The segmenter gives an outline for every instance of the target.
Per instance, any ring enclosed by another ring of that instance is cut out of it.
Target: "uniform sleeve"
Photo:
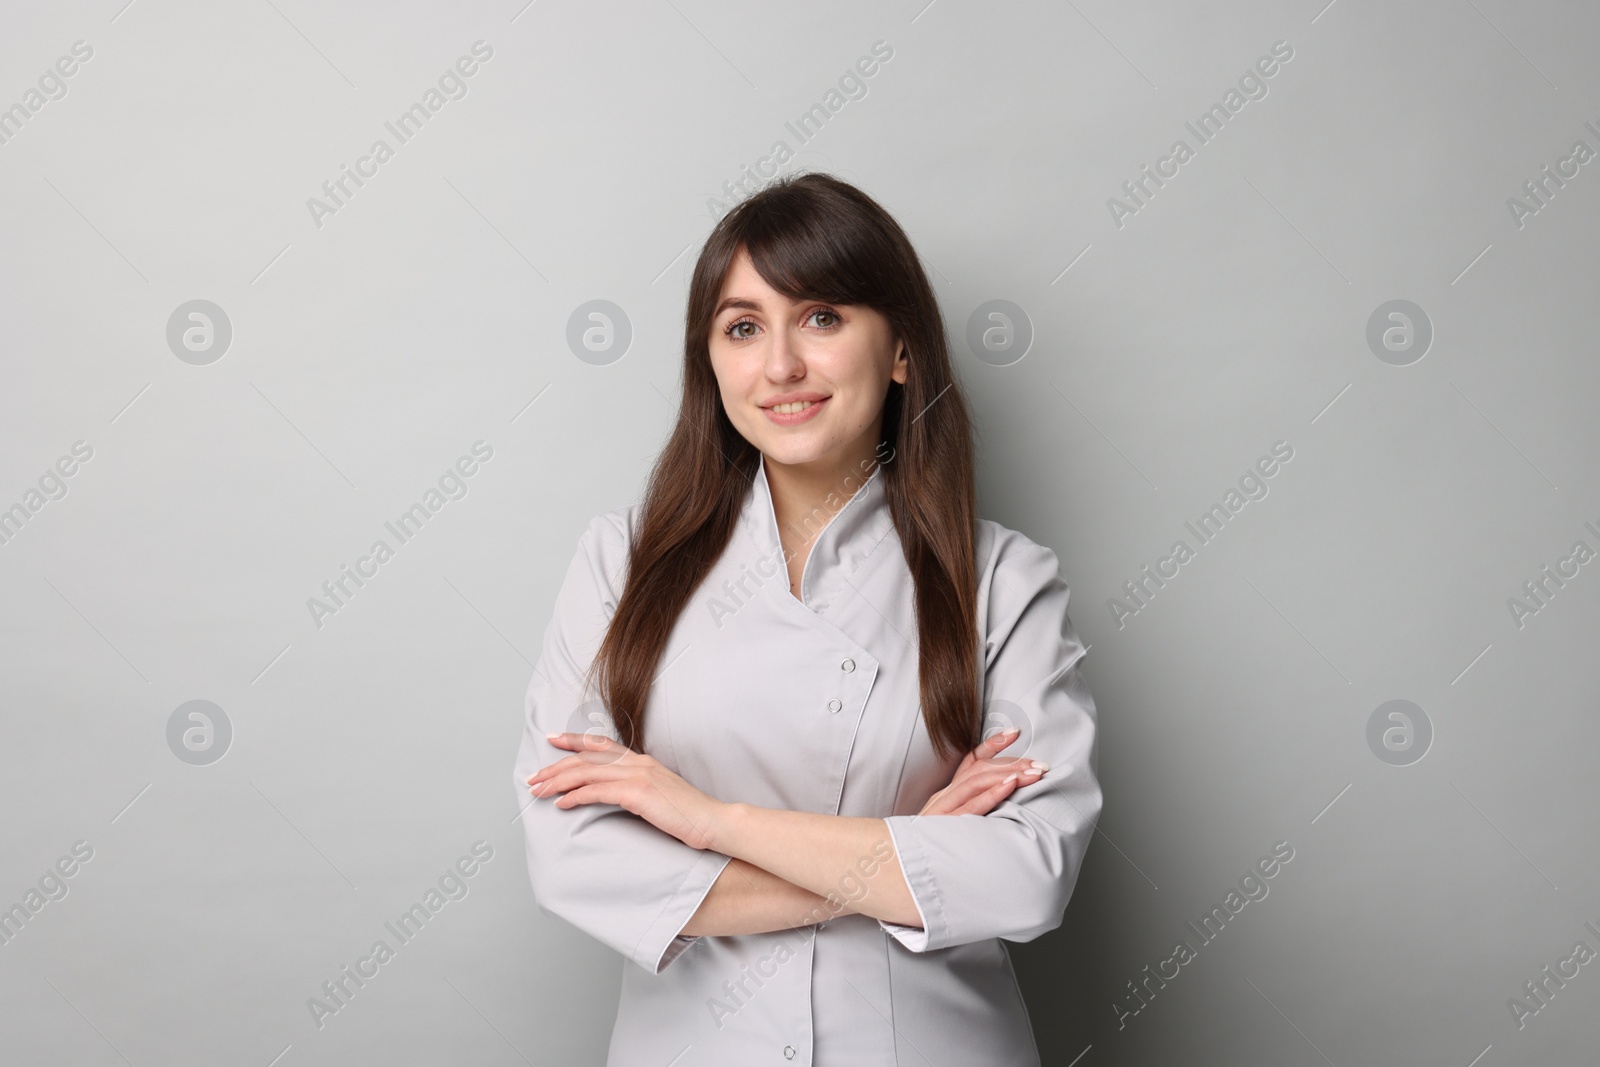
[[[594,692],[581,692],[582,679],[596,653],[621,590],[620,577],[626,560],[627,534],[616,513],[595,518],[583,536],[561,588],[526,695],[524,730],[514,769],[513,783],[525,835],[528,870],[535,900],[541,908],[560,917],[657,975],[698,938],[678,936],[731,857],[711,851],[694,849],[618,805],[594,803],[563,809],[531,795],[525,781],[541,768],[573,753],[550,744],[546,733],[602,730],[615,739],[611,718]]]
[[[1059,927],[1103,803],[1097,776],[1097,711],[1079,665],[1085,651],[1066,613],[1070,593],[1053,552],[1013,533],[990,583],[985,685],[986,731],[1003,717],[1021,728],[1019,737],[1000,755],[1045,761],[1050,769],[1035,783],[1021,786],[987,815],[894,816],[886,818],[902,869],[924,925],[920,928],[880,921],[881,926],[905,947],[917,953],[998,937],[1021,943]]]

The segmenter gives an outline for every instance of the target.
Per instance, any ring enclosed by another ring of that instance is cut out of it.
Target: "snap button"
[[[856,668],[853,659],[847,658],[841,663],[841,669],[846,672],[851,672]]]
[[[784,1051],[784,1055],[786,1059],[793,1059],[797,1051],[791,1046],[785,1046]]]
[[[828,708],[830,712],[836,713],[842,709],[842,703],[837,699],[833,699],[828,702]]]

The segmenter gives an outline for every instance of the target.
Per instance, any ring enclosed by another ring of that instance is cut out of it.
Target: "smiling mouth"
[[[773,405],[767,410],[780,414],[795,414],[815,405],[821,401],[797,401],[795,402]]]

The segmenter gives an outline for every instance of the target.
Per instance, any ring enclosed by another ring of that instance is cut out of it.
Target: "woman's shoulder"
[[[1024,584],[1037,588],[1060,576],[1059,558],[1053,549],[1032,539],[1025,534],[989,519],[979,519],[977,524],[976,551],[977,566],[981,588],[999,583],[1009,587]]]

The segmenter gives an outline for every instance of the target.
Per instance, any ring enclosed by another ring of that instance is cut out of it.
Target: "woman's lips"
[[[789,413],[781,413],[770,407],[762,409],[767,418],[777,425],[790,426],[801,424],[817,416],[830,398],[824,398],[823,400],[810,402],[800,411]]]

